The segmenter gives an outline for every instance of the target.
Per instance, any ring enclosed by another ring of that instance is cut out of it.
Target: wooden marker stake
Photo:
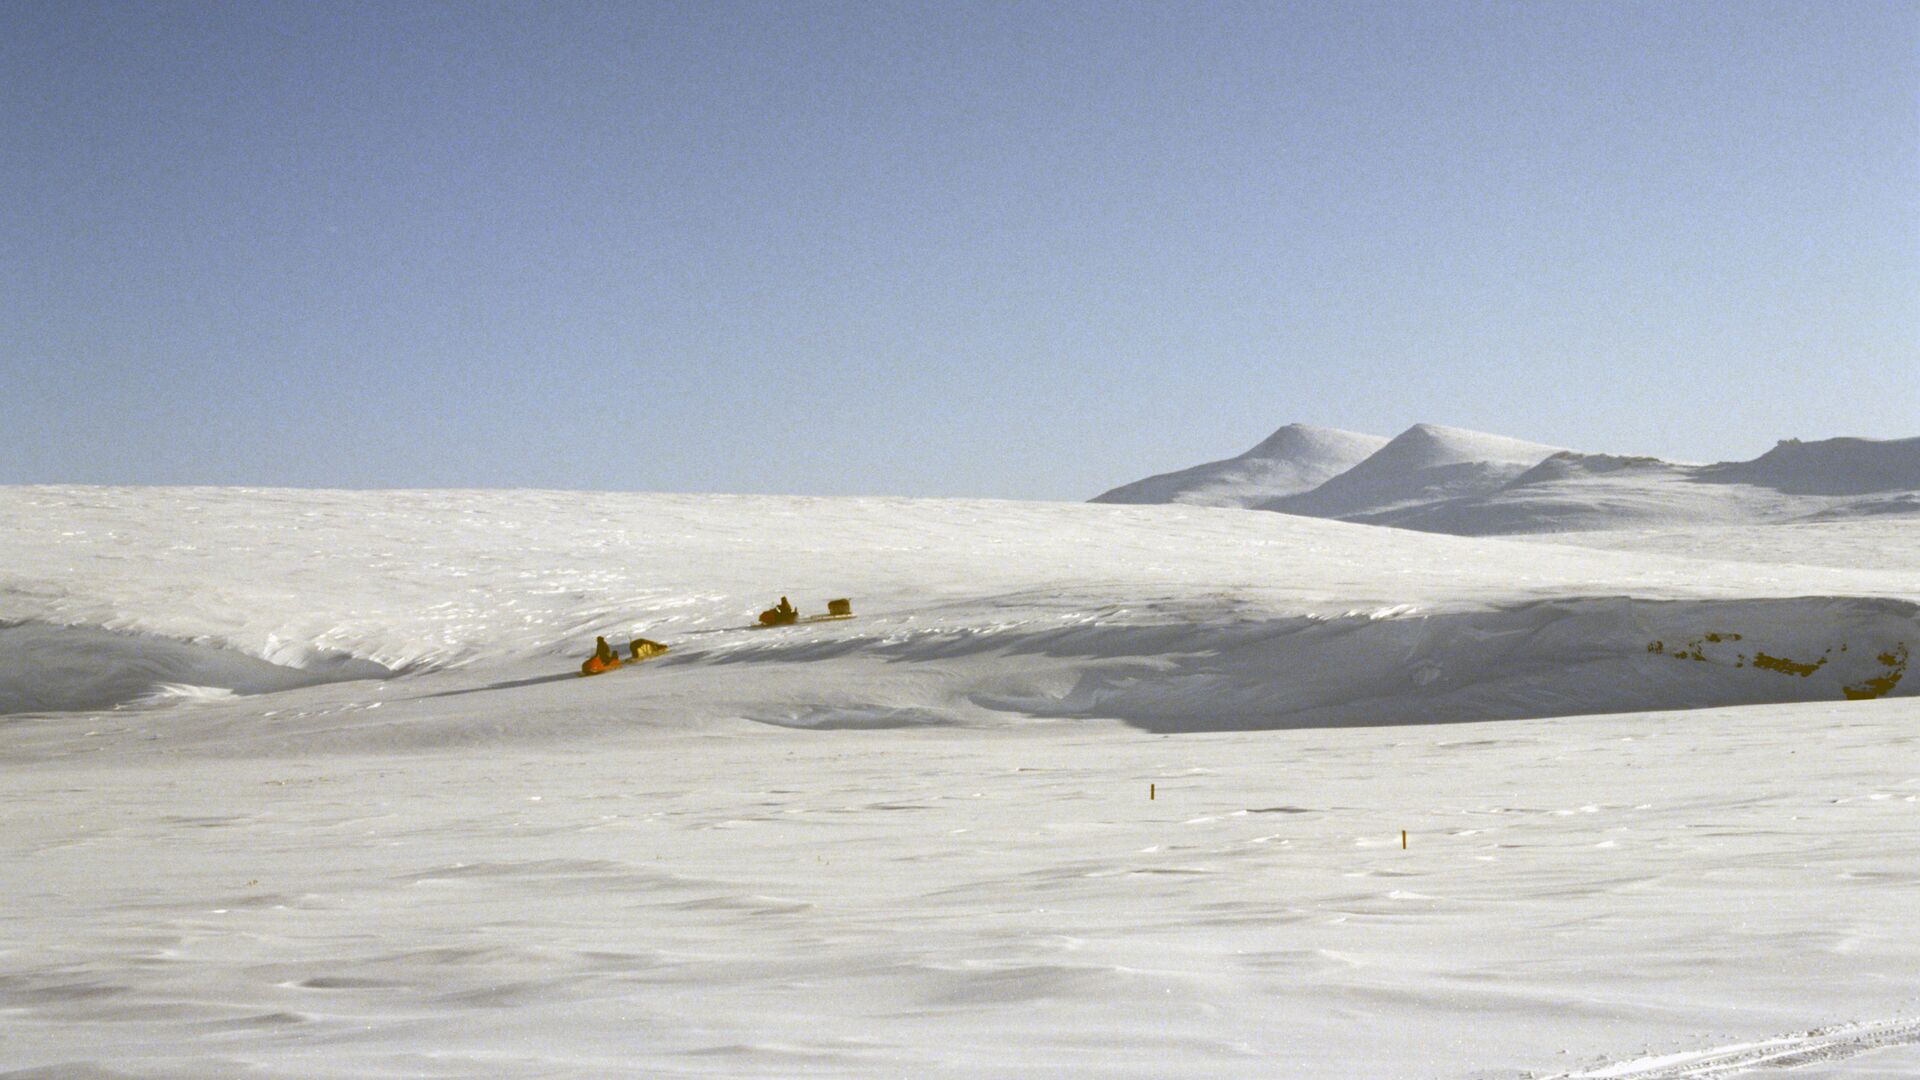
[[[1156,785],[1150,782],[1150,801],[1154,800],[1155,796],[1155,791]]]
[[[1407,834],[1406,830],[1402,830],[1402,844],[1403,850],[1407,850]]]

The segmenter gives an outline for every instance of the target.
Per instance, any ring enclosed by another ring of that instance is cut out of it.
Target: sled
[[[829,614],[798,617],[789,621],[761,622],[754,625],[749,629],[762,630],[833,621],[845,621],[853,619],[854,615],[850,613],[842,614]]]
[[[624,660],[616,656],[609,662],[603,663],[592,657],[581,666],[580,675],[584,677],[607,673],[666,653],[671,650],[668,645],[642,638],[633,640],[629,643],[630,657]]]
[[[843,598],[829,600],[827,614],[802,617],[782,596],[781,604],[760,614],[755,629],[760,629],[820,622],[845,620],[853,617],[850,600]]]

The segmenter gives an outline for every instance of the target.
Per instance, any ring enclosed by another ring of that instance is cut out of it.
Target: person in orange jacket
[[[621,666],[621,662],[604,637],[596,637],[596,647],[595,654],[582,664],[581,675],[592,675],[601,673]]]

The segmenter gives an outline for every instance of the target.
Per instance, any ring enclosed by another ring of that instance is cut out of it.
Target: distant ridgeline
[[[1808,442],[1789,439],[1752,461],[1687,466],[1651,457],[1584,453],[1467,430],[1420,423],[1392,439],[1290,424],[1240,456],[1146,478],[1108,491],[1093,503],[1165,503],[1246,508],[1460,535],[1491,535],[1695,525],[1769,524],[1920,513],[1920,438],[1885,440],[1838,438]]]

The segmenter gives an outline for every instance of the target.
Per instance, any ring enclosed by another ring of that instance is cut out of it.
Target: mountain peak
[[[1381,465],[1397,468],[1430,466],[1474,461],[1487,462],[1535,464],[1564,448],[1477,431],[1428,423],[1417,423],[1398,435],[1377,456]]]
[[[1416,503],[1484,494],[1497,488],[1563,448],[1464,429],[1423,423],[1413,425],[1365,460],[1313,490],[1260,504],[1260,508],[1307,515],[1358,520]]]
[[[1117,487],[1096,497],[1093,502],[1142,504],[1171,503],[1224,507],[1245,507],[1311,489],[1372,455],[1389,441],[1382,437],[1295,423],[1281,427],[1251,449],[1235,457],[1158,475]]]
[[[1278,429],[1251,449],[1242,454],[1240,458],[1291,458],[1336,456],[1347,457],[1352,451],[1364,448],[1353,460],[1357,462],[1386,444],[1387,440],[1381,437],[1338,429],[1291,422]]]

